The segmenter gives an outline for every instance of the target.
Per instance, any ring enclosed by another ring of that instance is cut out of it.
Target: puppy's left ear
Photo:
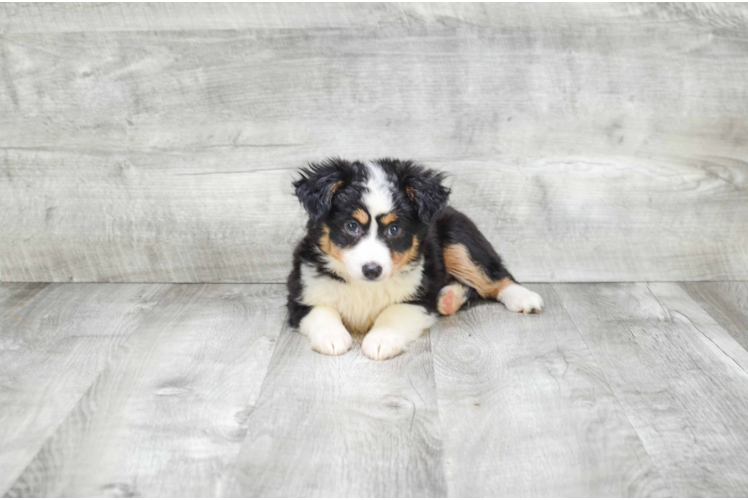
[[[402,183],[406,194],[410,200],[414,203],[417,209],[419,218],[424,222],[429,222],[446,206],[449,199],[450,189],[442,185],[445,178],[445,174],[421,167],[414,167],[408,171],[402,179]]]

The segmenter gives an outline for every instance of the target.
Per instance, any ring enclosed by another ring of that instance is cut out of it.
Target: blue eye
[[[346,224],[346,229],[352,234],[358,234],[360,230],[360,226],[359,223],[354,221],[351,221]]]
[[[400,229],[398,226],[392,225],[388,227],[388,234],[391,236],[395,236],[399,234],[400,230]]]

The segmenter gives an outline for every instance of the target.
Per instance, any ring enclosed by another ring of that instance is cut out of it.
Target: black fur
[[[467,247],[473,261],[481,267],[491,279],[498,280],[512,275],[503,266],[501,259],[475,225],[467,216],[447,206],[450,190],[442,185],[445,175],[425,168],[413,162],[386,158],[375,162],[383,169],[395,191],[391,193],[398,216],[397,223],[402,232],[402,236],[389,238],[387,244],[393,252],[405,252],[412,247],[412,235],[419,241],[417,259],[423,257],[424,264],[419,291],[409,303],[423,305],[429,312],[436,313],[439,291],[455,279],[447,274],[443,258],[443,247],[458,242]],[[363,208],[362,197],[366,191],[368,172],[366,166],[358,161],[351,162],[335,158],[319,164],[312,164],[300,171],[301,176],[294,184],[297,196],[309,215],[307,234],[296,247],[293,258],[293,268],[287,280],[289,317],[290,324],[296,328],[311,308],[302,303],[303,289],[301,265],[312,265],[318,274],[328,279],[345,281],[341,277],[325,267],[320,248],[320,240],[327,230],[330,240],[338,247],[345,248],[355,245],[360,237],[346,232],[344,225],[356,208]],[[478,298],[477,291],[470,289],[469,302]],[[367,223],[362,229],[365,233],[371,224]],[[380,233],[387,229],[378,223]]]
[[[410,161],[403,161],[386,158],[378,161],[379,165],[383,168],[392,182],[400,188],[398,194],[406,196],[415,204],[419,218],[426,223],[430,222],[447,204],[450,193],[450,189],[442,185],[446,174],[427,169]]]
[[[498,281],[504,278],[509,278],[516,282],[513,277],[504,266],[500,257],[474,223],[467,216],[451,207],[447,207],[434,222],[434,227],[439,244],[441,248],[451,244],[462,244],[468,249],[471,259],[482,268],[488,277],[494,281]]]
[[[347,162],[336,157],[319,164],[310,164],[307,168],[300,170],[301,178],[293,183],[296,195],[299,199],[310,216],[312,222],[319,222],[331,209],[333,196],[337,194],[341,187],[350,185],[357,174],[366,179],[366,170],[360,162]]]

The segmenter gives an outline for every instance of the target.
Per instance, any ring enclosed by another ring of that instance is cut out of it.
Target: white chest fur
[[[388,306],[410,300],[416,295],[420,285],[423,267],[423,262],[419,260],[417,264],[381,283],[372,284],[364,283],[354,279],[344,282],[332,279],[326,276],[320,276],[312,266],[302,265],[302,279],[304,288],[302,302],[309,306],[326,306],[334,308],[340,313],[346,327],[352,332],[365,333],[370,329],[379,314]]]

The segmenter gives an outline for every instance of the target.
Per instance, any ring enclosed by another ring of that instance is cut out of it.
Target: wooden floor
[[[442,321],[402,356],[381,363],[364,358],[358,346],[340,358],[312,353],[306,338],[286,327],[283,285],[0,284],[0,492],[8,496],[474,496],[479,495],[658,496],[746,496],[748,488],[748,282],[709,282],[705,283],[628,283],[532,285],[544,297],[548,309],[541,315],[512,314],[496,303],[483,303]]]

